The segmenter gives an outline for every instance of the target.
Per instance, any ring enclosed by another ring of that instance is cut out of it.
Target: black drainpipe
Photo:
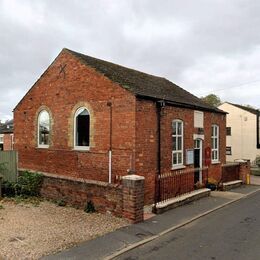
[[[154,208],[156,214],[156,203],[160,201],[160,181],[158,177],[160,175],[161,171],[161,125],[161,113],[162,109],[165,105],[165,101],[163,100],[161,100],[156,102],[157,121],[157,135],[158,139],[157,146],[157,171],[155,175],[155,198],[154,196],[155,204],[154,202],[155,207]]]

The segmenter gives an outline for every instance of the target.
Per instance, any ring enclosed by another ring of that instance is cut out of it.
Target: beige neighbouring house
[[[228,113],[227,118],[227,128],[226,153],[226,157],[227,161],[232,162],[239,159],[250,159],[252,164],[255,160],[257,155],[260,155],[260,134],[259,130],[260,126],[260,111],[252,108],[236,104],[226,102],[221,104],[218,108]]]

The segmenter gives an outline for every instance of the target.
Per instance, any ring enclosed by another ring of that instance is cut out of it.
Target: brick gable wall
[[[19,152],[19,168],[83,178],[106,181],[108,180],[108,155],[110,131],[110,109],[107,105],[108,100],[112,102],[113,110],[113,133],[112,137],[113,155],[113,175],[124,175],[129,169],[134,147],[135,125],[135,97],[127,91],[96,72],[92,69],[87,67],[70,54],[63,51],[56,59],[16,108],[14,113],[15,127],[15,147]],[[82,105],[86,106],[89,110],[91,114],[91,122],[90,151],[73,151],[73,119],[75,110]],[[46,149],[37,148],[37,117],[42,108],[50,111],[51,121],[51,126],[50,147]],[[65,65],[65,74],[59,70]]]
[[[6,151],[13,150],[13,134],[7,133],[5,135],[4,133],[3,140],[3,150]]]

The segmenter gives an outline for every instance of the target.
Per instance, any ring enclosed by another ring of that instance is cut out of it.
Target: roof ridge
[[[71,50],[67,48],[62,49],[66,51],[78,59],[84,64],[92,68],[112,81],[120,85],[121,87],[135,95],[141,97],[151,98],[157,100],[163,99],[180,105],[187,106],[187,105],[197,110],[199,109],[221,113],[225,113],[223,111],[202,101],[199,97],[197,97],[181,87],[177,85],[165,77],[152,75],[147,73],[108,61],[97,58],[90,56]]]
[[[130,70],[140,73],[150,76],[163,79],[170,81],[168,79],[162,76],[159,76],[147,73],[143,71],[138,70],[133,68],[128,67],[124,65],[118,64],[114,62],[109,61],[99,58],[98,58],[88,55],[78,52],[72,50],[67,48],[63,48],[63,50],[68,51],[71,53],[76,55],[77,57],[82,55],[83,56],[89,57],[89,58],[97,60],[103,62],[115,65],[116,66],[117,66]]]

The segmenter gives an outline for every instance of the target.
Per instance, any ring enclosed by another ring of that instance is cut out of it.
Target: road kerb
[[[246,198],[260,191],[260,187],[258,189],[247,194],[239,198],[234,199],[221,205],[214,208],[203,213],[199,214],[192,218],[188,220],[177,225],[171,227],[157,234],[130,245],[108,256],[102,259],[106,260],[110,260],[136,248],[147,243],[152,241],[166,234],[182,227],[198,219],[211,213],[227,206],[233,203]]]

